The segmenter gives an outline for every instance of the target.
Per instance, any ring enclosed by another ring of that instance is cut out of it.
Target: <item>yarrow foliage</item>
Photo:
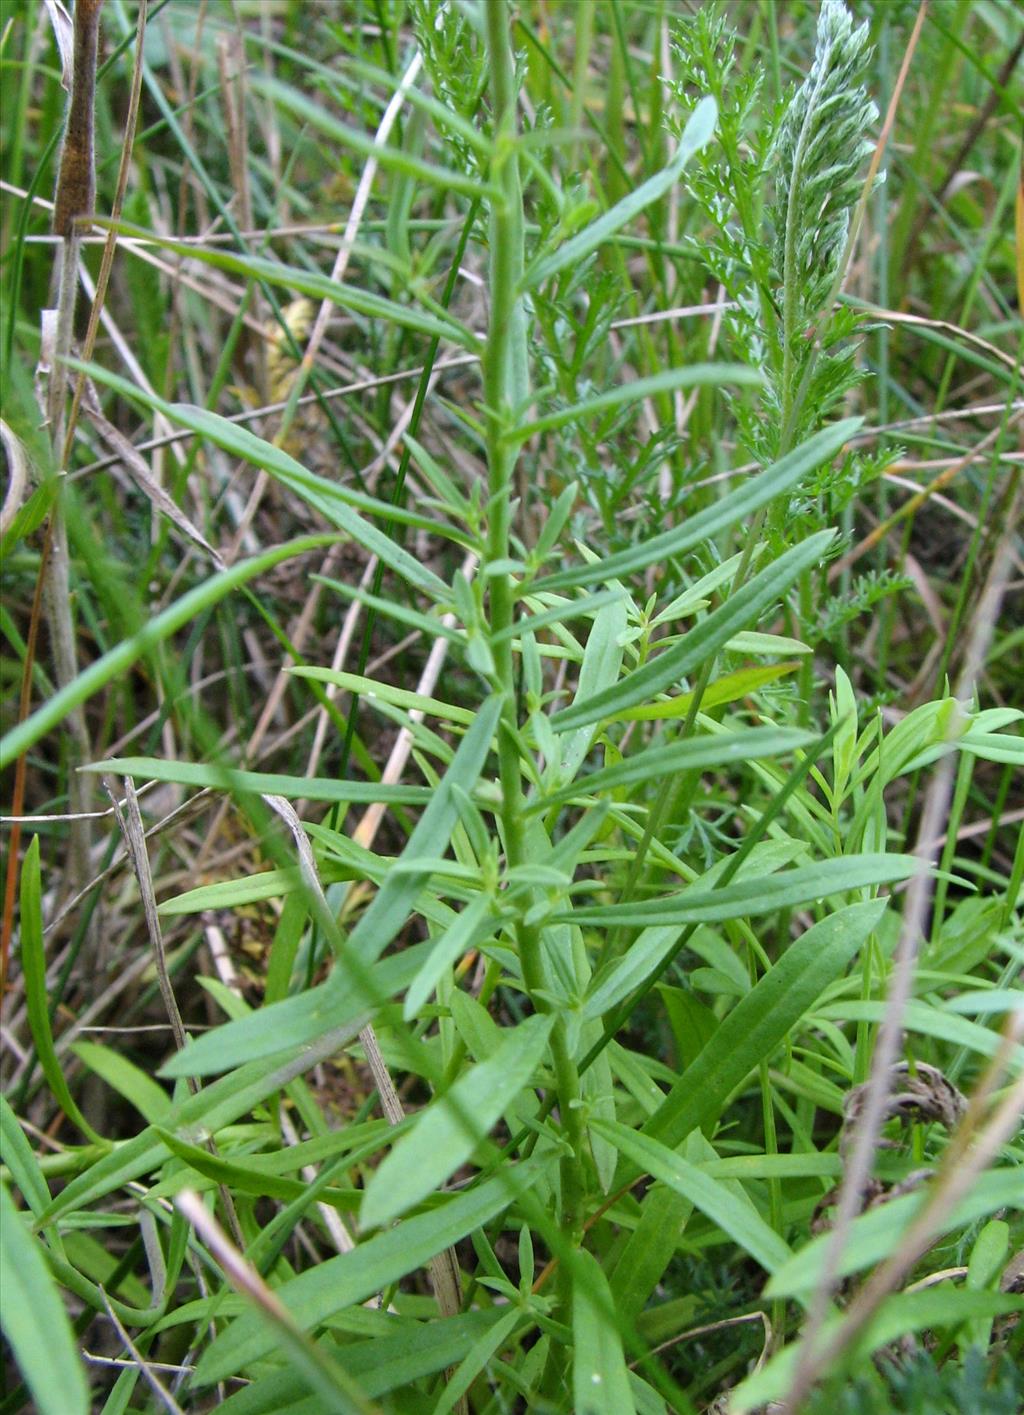
[[[855,335],[863,330],[862,316],[836,303],[846,259],[852,211],[862,191],[864,161],[874,146],[868,135],[879,114],[861,81],[870,56],[866,23],[856,27],[843,0],[824,0],[819,13],[814,59],[804,80],[781,102],[771,120],[753,122],[758,90],[750,74],[733,77],[736,36],[717,7],[707,5],[677,30],[675,50],[678,70],[673,86],[684,115],[699,93],[712,91],[720,108],[717,140],[687,172],[689,191],[705,213],[710,227],[693,244],[710,273],[733,303],[725,324],[737,355],[763,371],[767,383],[758,407],[740,399],[735,410],[744,444],[765,465],[820,426],[863,376],[855,363]],[[861,479],[850,465],[844,474],[854,490]]]
[[[826,299],[844,258],[851,211],[863,185],[862,165],[874,145],[864,134],[878,119],[878,109],[858,80],[869,57],[866,21],[856,28],[843,0],[823,0],[819,17],[815,56],[810,70],[786,108],[769,157],[776,174],[776,223],[773,251],[775,270],[779,281],[796,292],[801,310],[812,317]]]

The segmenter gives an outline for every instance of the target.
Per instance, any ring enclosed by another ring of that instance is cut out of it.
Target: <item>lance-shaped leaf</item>
[[[708,890],[701,888],[701,880],[675,894],[655,899],[614,905],[582,907],[553,917],[558,920],[595,925],[656,925],[711,922],[771,913],[779,909],[795,907],[842,892],[905,880],[923,868],[918,857],[894,854],[863,854],[829,860],[768,876],[740,880]]]
[[[729,1012],[643,1129],[674,1149],[693,1130],[718,1116],[731,1092],[759,1065],[800,1021],[828,985],[838,977],[879,922],[887,906],[885,900],[874,900],[846,907],[806,931],[758,981],[752,990]]]
[[[531,585],[531,593],[570,588],[617,577],[624,577],[683,553],[729,526],[739,523],[798,483],[804,476],[835,456],[860,427],[863,419],[851,418],[837,423],[817,433],[764,471],[744,481],[726,496],[670,530],[587,565],[579,565],[546,577]]]
[[[833,530],[824,530],[788,550],[730,596],[721,606],[687,633],[681,641],[620,681],[581,704],[575,704],[554,715],[552,723],[556,731],[563,732],[598,721],[648,699],[672,685],[714,656],[737,631],[755,621],[758,615],[783,594],[802,572],[820,563],[835,534]]]
[[[717,119],[717,106],[712,96],[706,96],[697,104],[686,125],[677,148],[668,164],[552,253],[533,262],[524,275],[522,285],[524,290],[530,290],[569,266],[576,266],[648,206],[668,192],[677,182],[689,160],[707,144],[713,134]]]
[[[363,1226],[381,1225],[403,1213],[444,1183],[469,1156],[501,1116],[507,1105],[527,1086],[545,1050],[553,1019],[549,1016],[535,1016],[506,1032],[495,1053],[459,1078],[449,1091],[422,1113],[412,1130],[401,1138],[370,1179],[360,1211]]]
[[[507,1168],[502,1174],[426,1212],[383,1231],[349,1252],[313,1267],[274,1290],[301,1329],[310,1331],[333,1314],[361,1302],[416,1269],[502,1212],[530,1185],[536,1182],[550,1159],[538,1159]],[[232,1375],[275,1350],[275,1337],[256,1314],[246,1314],[227,1327],[204,1353],[195,1376],[198,1383],[205,1386]]]

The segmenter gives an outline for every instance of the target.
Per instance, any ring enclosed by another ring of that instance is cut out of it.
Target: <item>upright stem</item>
[[[515,416],[521,416],[528,394],[525,318],[519,288],[524,266],[524,222],[516,140],[516,88],[506,0],[491,0],[485,7],[495,129],[492,177],[502,194],[492,202],[490,216],[490,320],[483,364],[489,491],[486,561],[497,568],[509,558],[512,498],[518,447],[509,436]],[[504,697],[498,736],[498,754],[502,799],[501,818],[507,864],[511,869],[526,862],[526,852],[512,640],[505,631],[513,624],[515,600],[511,575],[500,567],[487,577],[496,686]],[[583,1136],[579,1074],[570,1048],[565,1018],[556,1017],[551,1044],[561,1121],[571,1149],[561,1165],[562,1230],[572,1242],[582,1237],[583,1211],[582,1158]],[[525,987],[538,1011],[549,1011],[540,929],[521,918],[517,924],[517,940]]]
[[[523,335],[523,316],[516,288],[524,268],[522,198],[515,141],[515,85],[505,0],[485,6],[495,126],[495,151],[492,176],[502,195],[492,201],[490,215],[490,320],[483,364],[489,492],[486,562],[496,566],[508,559],[511,527],[510,507],[517,455],[515,443],[507,435],[526,387],[517,386],[517,353],[513,346]],[[496,685],[504,697],[498,747],[506,852],[510,867],[522,861],[524,851],[521,777],[516,739],[517,731],[514,667],[511,637],[505,632],[513,625],[514,592],[510,573],[499,569],[488,577],[490,618]],[[529,928],[521,939],[524,980],[530,993],[543,988],[544,979],[537,931]]]

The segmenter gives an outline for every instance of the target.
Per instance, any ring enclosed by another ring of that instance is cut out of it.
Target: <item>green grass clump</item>
[[[69,26],[25,5],[4,28],[3,429],[9,488],[3,510],[4,1041],[2,1108],[5,1410],[368,1412],[1011,1409],[1020,1401],[1022,1009],[1020,312],[1010,214],[1021,153],[1020,17],[1002,0],[983,5],[538,3],[126,4],[79,0]]]

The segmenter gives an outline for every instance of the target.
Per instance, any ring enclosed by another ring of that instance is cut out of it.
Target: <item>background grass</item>
[[[150,5],[139,62],[136,7],[106,0],[95,97],[95,225],[83,227],[73,349],[89,379],[66,454],[47,395],[42,311],[58,306],[60,253],[50,218],[67,98],[46,13],[13,4],[3,16],[3,407],[11,515],[4,514],[2,618],[6,863],[3,1142],[9,1362],[2,1408],[129,1410],[691,1410],[785,1398],[802,1408],[1011,1411],[1020,1405],[1021,681],[1021,19],[1003,0],[853,4],[867,45],[838,96],[865,87],[867,149],[830,137],[867,200],[834,315],[771,260],[787,201],[770,140],[814,59],[819,7],[798,1],[713,7],[625,0],[470,7],[409,3]],[[865,1190],[848,1182],[866,1095],[880,1103]],[[784,354],[816,378],[788,432]],[[86,327],[109,230],[119,233],[95,339]],[[894,94],[882,185],[864,187]],[[902,1069],[877,1064],[887,1016]],[[693,114],[709,92],[718,102],[714,137]],[[937,868],[912,877],[914,850]]]

